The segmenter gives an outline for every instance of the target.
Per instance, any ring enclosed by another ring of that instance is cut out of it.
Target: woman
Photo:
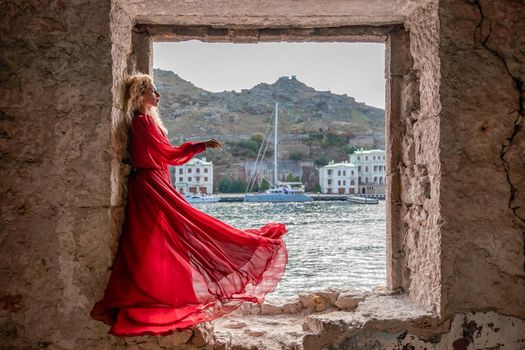
[[[165,129],[156,112],[160,97],[150,76],[139,74],[130,77],[126,83],[128,121],[131,127],[131,162],[133,169],[128,182],[128,202],[123,230],[109,281],[102,300],[96,303],[91,312],[92,317],[111,326],[110,334],[121,336],[131,336],[147,334],[166,335],[177,329],[185,328],[204,321],[209,321],[235,309],[244,301],[261,303],[265,295],[273,290],[285,271],[288,256],[286,248],[281,236],[287,232],[284,224],[270,223],[259,229],[238,230],[192,207],[170,184],[168,165],[182,165],[207,148],[221,147],[220,142],[214,139],[202,142],[187,142],[177,147],[171,146],[166,136]]]

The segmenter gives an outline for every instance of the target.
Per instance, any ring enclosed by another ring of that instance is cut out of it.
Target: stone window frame
[[[332,27],[313,27],[307,28],[288,26],[257,28],[246,27],[246,24],[233,24],[229,26],[215,27],[211,25],[190,25],[137,23],[132,30],[132,49],[127,70],[149,74],[153,74],[153,42],[176,42],[192,40],[207,42],[240,43],[277,42],[343,42],[352,43],[373,42],[385,44],[385,85],[386,93],[385,116],[386,160],[385,174],[386,194],[386,247],[387,275],[386,288],[391,291],[407,292],[410,297],[409,285],[412,277],[410,269],[406,265],[406,258],[404,248],[405,231],[403,216],[402,176],[398,166],[402,161],[402,153],[404,138],[403,125],[411,111],[410,104],[414,102],[414,95],[419,93],[407,77],[417,75],[413,68],[413,59],[410,53],[410,36],[403,23],[376,25],[352,25]],[[439,309],[440,300],[433,300],[429,302]]]

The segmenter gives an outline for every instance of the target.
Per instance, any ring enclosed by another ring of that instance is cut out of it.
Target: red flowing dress
[[[287,232],[285,225],[280,223],[269,223],[258,229],[237,229],[194,208],[175,190],[170,181],[168,165],[182,165],[199,153],[205,150],[204,142],[186,142],[178,147],[172,146],[164,133],[150,115],[138,115],[133,118],[131,133],[131,162],[134,169],[128,179],[128,201],[125,221],[117,252],[103,299],[95,304],[89,315],[111,326],[109,334],[121,336],[131,336],[147,334],[168,335],[175,329],[186,328],[201,322],[212,320],[234,310],[244,301],[261,303],[267,293],[273,291],[284,273],[288,257],[287,251],[281,236]]]

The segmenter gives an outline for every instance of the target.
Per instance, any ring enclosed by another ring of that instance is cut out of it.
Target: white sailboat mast
[[[274,138],[274,187],[276,188],[278,187],[277,182],[277,173],[278,175],[277,167],[278,147],[278,104],[276,101],[275,106],[275,117]]]

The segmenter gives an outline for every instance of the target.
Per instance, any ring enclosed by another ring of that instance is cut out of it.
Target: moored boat
[[[277,169],[278,165],[278,102],[275,106],[274,133],[274,180],[273,187],[262,193],[258,193],[252,194],[246,193],[244,199],[247,202],[302,202],[313,201],[313,198],[304,192],[304,185],[300,182],[277,182],[278,174]],[[262,159],[261,152],[263,150],[263,146],[261,144],[261,148],[256,160]],[[257,168],[257,160],[256,162],[255,170]],[[255,180],[256,173],[255,171],[254,178]]]
[[[302,202],[313,201],[312,197],[304,193],[304,187],[301,183],[289,182],[287,183],[280,183],[279,187],[270,189],[262,193],[250,194],[246,194],[244,199],[248,202]]]
[[[190,193],[185,195],[185,199],[190,203],[207,203],[218,202],[220,201],[220,197],[210,196],[203,194],[196,194]]]

